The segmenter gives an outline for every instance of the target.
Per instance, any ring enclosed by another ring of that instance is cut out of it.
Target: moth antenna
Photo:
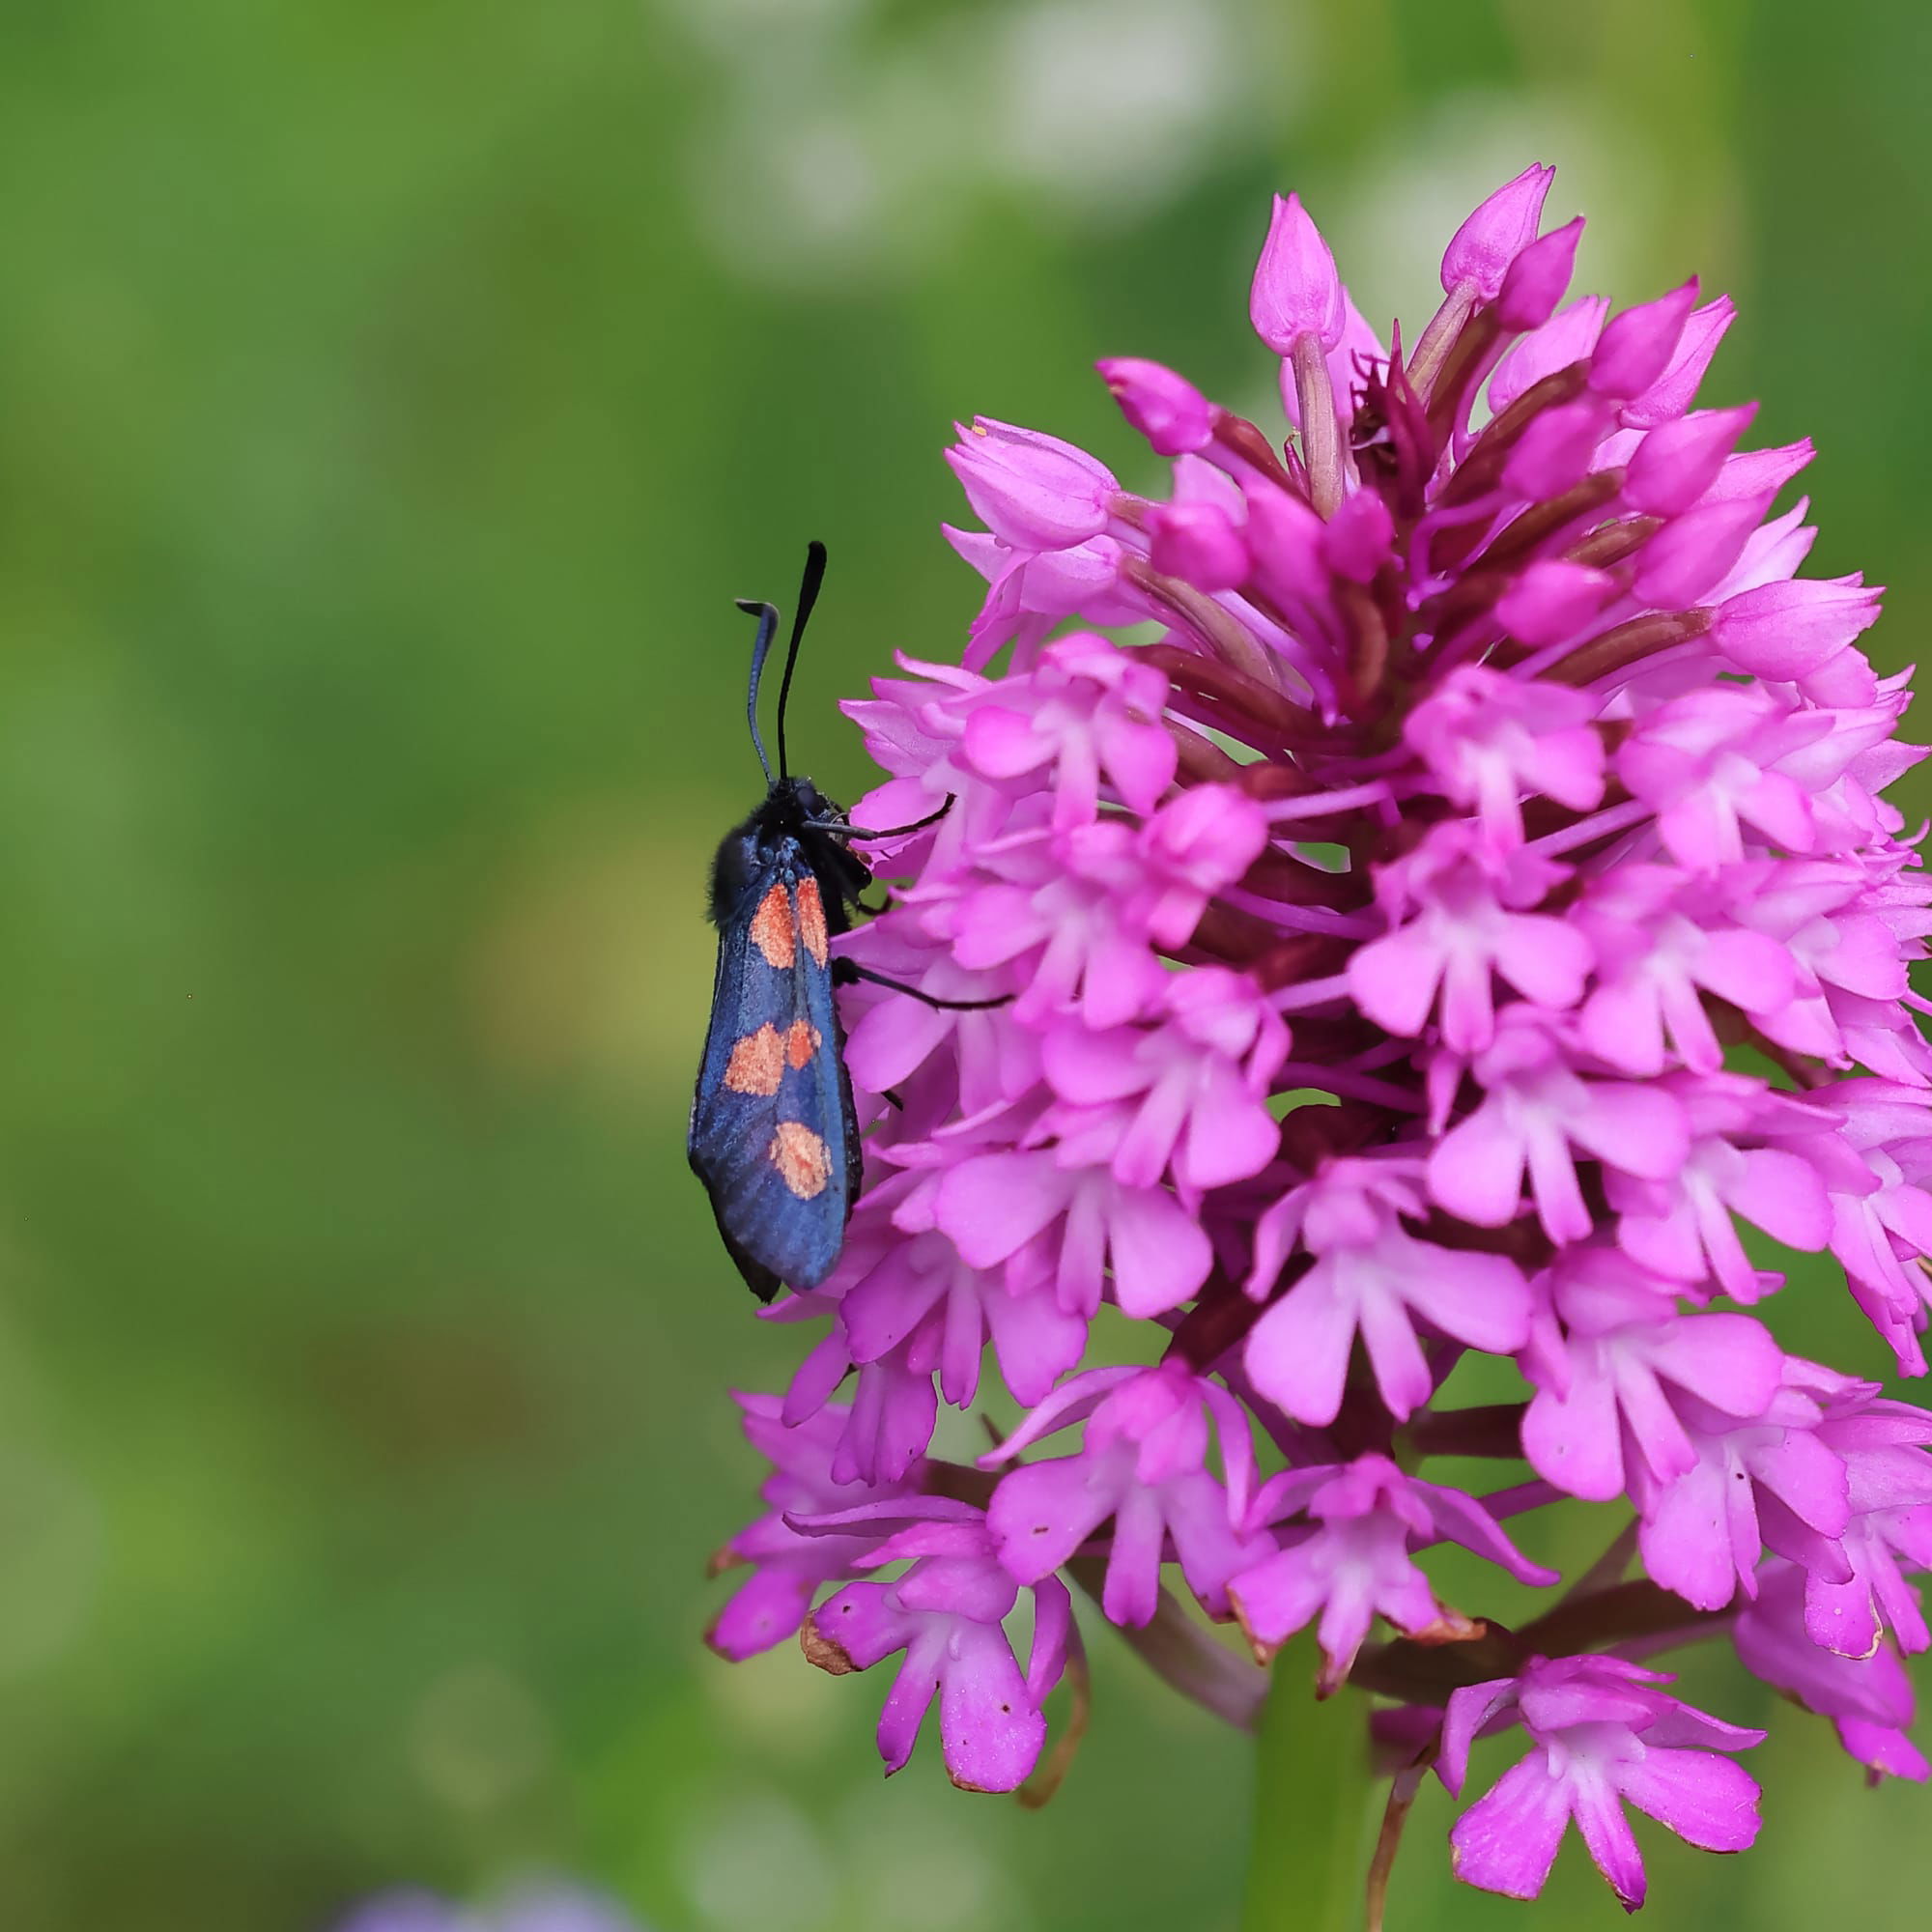
[[[768,785],[772,782],[772,772],[758,724],[757,709],[762,671],[779,619],[776,608],[768,602],[735,599],[736,609],[758,617],[758,626],[753,648],[747,704],[747,712],[750,733]],[[781,759],[782,765],[783,752],[782,728],[781,724]]]
[[[820,591],[827,562],[827,553],[823,542],[812,540],[809,544],[778,701],[777,725],[780,777],[789,776],[786,744],[786,716],[793,674],[805,630]]]

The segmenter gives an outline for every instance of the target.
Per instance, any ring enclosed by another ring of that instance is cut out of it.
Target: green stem
[[[1352,1932],[1360,1926],[1374,1824],[1365,1700],[1345,1689],[1323,1702],[1314,1697],[1314,1683],[1321,1662],[1312,1632],[1304,1632],[1277,1656],[1257,1739],[1256,1799],[1242,1932]]]

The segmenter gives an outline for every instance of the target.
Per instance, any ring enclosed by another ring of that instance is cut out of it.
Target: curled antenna
[[[786,710],[793,673],[804,633],[819,593],[827,560],[826,547],[815,539],[809,544],[781,682],[778,707],[779,776],[789,776],[785,730]],[[772,771],[758,727],[757,709],[762,671],[779,621],[777,609],[767,601],[736,600],[737,608],[760,620],[753,645],[748,697],[748,719],[751,734],[768,784],[772,781]]]
[[[757,702],[763,666],[779,620],[776,608],[769,603],[735,599],[738,610],[757,616],[759,620],[753,650],[747,707],[750,733],[768,785],[772,780],[771,766],[762,741],[757,719]]]

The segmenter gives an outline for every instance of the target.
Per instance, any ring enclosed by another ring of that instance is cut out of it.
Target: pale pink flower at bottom
[[[978,1518],[920,1523],[895,1533],[867,1556],[867,1568],[912,1557],[911,1568],[895,1582],[849,1584],[808,1616],[801,1636],[808,1658],[835,1676],[865,1669],[902,1650],[904,1659],[880,1717],[877,1745],[890,1774],[907,1763],[929,1707],[939,1699],[942,1747],[949,1774],[963,1788],[984,1791],[1015,1790],[1033,1771],[1046,1736],[1041,1706],[1064,1669],[1071,1607],[1065,1585],[1048,1576],[1035,1585],[1034,1635],[1028,1667],[1020,1669],[1003,1627],[1021,1587],[994,1558],[991,1539]]]
[[[1457,1875],[1467,1883],[1522,1899],[1540,1894],[1567,1826],[1574,1820],[1593,1860],[1628,1910],[1642,1904],[1647,1885],[1643,1861],[1623,1807],[1630,1804],[1700,1849],[1732,1853],[1750,1847],[1759,1830],[1757,1783],[1724,1754],[1761,1744],[1766,1733],[1728,1724],[1652,1688],[1672,1679],[1607,1656],[1533,1660],[1520,1676],[1458,1690],[1449,1700],[1439,1768],[1444,1783],[1460,1794],[1474,1737],[1511,1709],[1535,1747],[1460,1817],[1450,1835]]]

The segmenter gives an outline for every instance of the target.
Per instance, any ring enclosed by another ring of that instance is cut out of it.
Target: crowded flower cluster
[[[1923,753],[1892,736],[1910,694],[1860,650],[1880,594],[1860,578],[1806,579],[1806,503],[1773,509],[1812,447],[1744,448],[1754,409],[1693,406],[1734,310],[1690,283],[1631,309],[1569,292],[1581,219],[1539,233],[1551,171],[1532,166],[1478,207],[1442,257],[1442,305],[1415,337],[1376,335],[1297,198],[1278,199],[1251,287],[1252,325],[1278,360],[1286,443],[1151,361],[1099,365],[1127,421],[1165,463],[1162,496],[1129,490],[1095,457],[1043,433],[976,418],[947,454],[980,528],[946,532],[988,588],[959,664],[912,661],[847,708],[888,779],[852,810],[860,825],[919,828],[866,845],[892,903],[839,947],[927,999],[867,983],[845,993],[846,1063],[868,1125],[866,1182],[837,1271],[770,1311],[810,1339],[787,1392],[741,1398],[749,1437],[773,1465],[762,1516],[725,1552],[752,1569],[711,1634],[731,1659],[796,1637],[821,1669],[889,1676],[877,1744],[889,1771],[904,1766],[934,1700],[944,1764],[961,1787],[1007,1792],[1044,1776],[1048,1693],[1081,1669],[1075,1590],[1188,1695],[1251,1723],[1266,1678],[1205,1624],[1233,1619],[1259,1661],[1312,1625],[1323,1659],[1313,1696],[1356,1687],[1398,1795],[1428,1774],[1468,1798],[1451,1837],[1463,1881],[1533,1897],[1570,1820],[1627,1906],[1645,1890],[1627,1805],[1713,1851],[1746,1848],[1760,1827],[1746,1730],[1685,1704],[1642,1660],[1706,1636],[1834,1731],[1870,1774],[1925,1778],[1902,1658],[1929,1644],[1910,1573],[1932,1565],[1932,1414],[1782,1348],[1764,1319],[1780,1249],[1825,1257],[1905,1375],[1922,1375],[1932,1233],[1932,1063],[1906,973],[1932,923],[1914,834],[1882,792]],[[1509,1520],[1570,1497],[1605,1505],[1603,1558],[1567,1580],[1521,1553]],[[1512,1627],[1438,1597],[1416,1555],[1450,1540],[1533,1593]],[[1025,1417],[974,1463],[930,1454],[938,1407],[982,1403],[991,1368]],[[1514,1363],[1520,1401],[1457,1405],[1444,1385],[1470,1352]],[[1509,1480],[1478,1494],[1424,1474],[1436,1457],[1492,1457]],[[1510,1732],[1518,1761],[1482,1794],[1466,1787],[1472,1741]]]

